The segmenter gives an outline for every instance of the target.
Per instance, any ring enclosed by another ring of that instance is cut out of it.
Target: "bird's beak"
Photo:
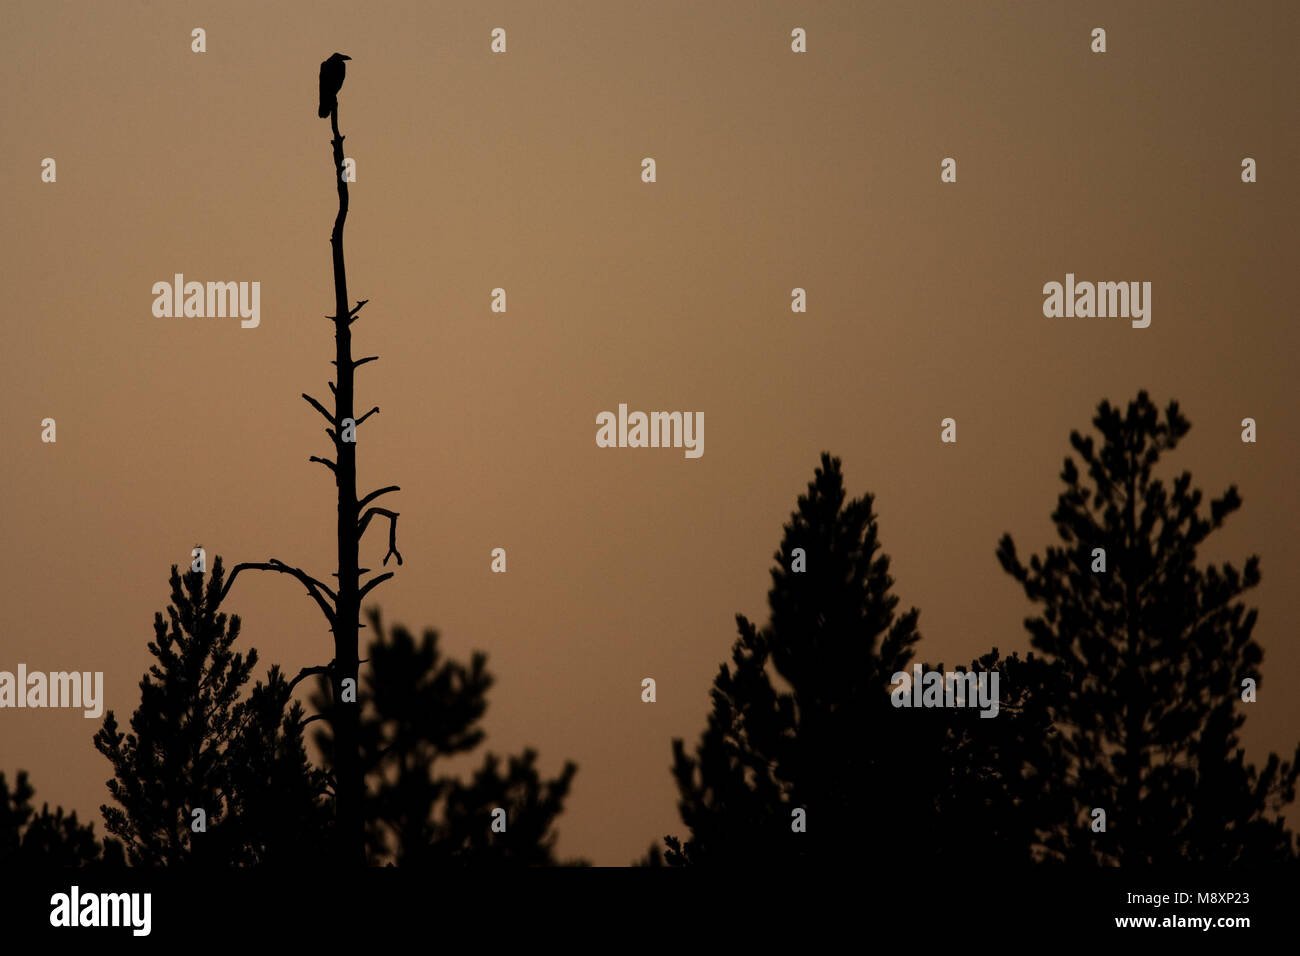
[[[345,60],[349,60],[352,58],[346,55],[341,55],[341,59]]]

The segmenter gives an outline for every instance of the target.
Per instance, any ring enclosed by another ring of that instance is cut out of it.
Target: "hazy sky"
[[[10,0],[0,6],[6,359],[0,394],[12,435],[0,465],[0,669],[105,671],[107,703],[124,723],[138,702],[154,614],[167,606],[169,568],[199,543],[231,565],[276,556],[326,579],[334,566],[334,482],[308,456],[330,451],[319,417],[298,394],[329,398],[333,295],[328,239],[335,208],[327,121],[316,118],[318,63],[336,50],[350,55],[339,120],[358,171],[346,233],[350,295],[371,300],[354,327],[354,354],[382,356],[358,371],[357,409],[382,408],[358,433],[361,488],[395,483],[403,568],[375,593],[387,621],[440,628],[448,654],[486,650],[493,674],[485,746],[504,754],[535,745],[549,774],[571,758],[581,767],[560,825],[560,854],[623,865],[680,825],[669,767],[671,737],[699,738],[717,665],[730,657],[737,611],[764,622],[772,552],[823,448],[841,456],[851,494],[872,491],[901,606],[920,608],[920,659],[951,664],[1028,647],[1021,620],[1034,610],[993,556],[999,535],[1011,531],[1023,557],[1056,540],[1050,521],[1071,429],[1087,429],[1102,397],[1124,406],[1144,387],[1160,407],[1177,398],[1193,429],[1161,474],[1188,469],[1210,497],[1236,483],[1245,505],[1200,553],[1201,563],[1261,556],[1263,583],[1254,593],[1265,678],[1243,733],[1253,759],[1293,747],[1300,726],[1296,386],[1297,68],[1300,5],[1292,3],[334,3],[74,4]],[[90,742],[100,723],[73,711],[0,710],[0,771],[30,770],[38,797],[100,821],[110,767]],[[242,643],[291,672],[332,656],[331,638],[313,603],[286,576],[241,575],[225,609],[244,618]],[[705,454],[595,447],[595,414],[618,407],[704,412]],[[1043,317],[1042,285],[1070,272],[1082,280],[1152,282],[1152,323]],[[154,318],[150,286],[179,272],[196,281],[260,281],[262,320]],[[376,523],[363,544],[363,565],[379,567],[387,530]],[[508,54],[491,54],[489,31],[507,29]],[[957,159],[958,183],[939,183],[942,158]],[[508,573],[489,572],[492,548],[507,548]],[[938,440],[943,417],[958,421],[957,445]],[[488,311],[493,287],[507,289],[508,313]],[[657,679],[658,703],[640,702],[642,677]],[[1258,420],[1258,444],[1239,441],[1245,416]],[[789,51],[793,27],[807,29],[808,53]],[[1240,182],[1244,156],[1258,160],[1258,183]],[[39,441],[43,417],[57,419],[57,444]],[[793,287],[807,289],[808,313],[790,312]],[[1107,29],[1107,53],[1089,52],[1095,26]],[[207,30],[207,53],[190,52],[192,28]],[[57,183],[39,181],[45,156],[57,159]],[[640,182],[645,156],[657,160],[657,183]]]

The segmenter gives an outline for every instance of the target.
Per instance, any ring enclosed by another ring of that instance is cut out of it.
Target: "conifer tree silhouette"
[[[14,787],[11,791],[4,774],[0,771],[0,867],[21,866],[80,866],[104,863],[121,866],[124,862],[121,844],[110,837],[103,844],[95,837],[93,824],[79,824],[75,811],[66,816],[61,805],[53,813],[45,803],[38,814],[31,802],[34,792],[25,771],[18,771]]]
[[[1208,519],[1200,511],[1202,496],[1185,470],[1168,486],[1153,473],[1160,456],[1173,451],[1191,426],[1172,401],[1163,420],[1144,390],[1124,413],[1103,400],[1093,421],[1102,443],[1073,431],[1069,438],[1092,485],[1085,483],[1073,458],[1067,456],[1061,476],[1066,485],[1052,516],[1062,543],[1023,566],[1009,533],[999,542],[998,560],[1043,611],[1025,622],[1034,647],[1067,669],[1069,689],[1053,706],[1066,748],[1073,815],[1049,843],[1053,857],[1110,864],[1239,863],[1293,859],[1294,839],[1277,813],[1294,799],[1300,749],[1289,763],[1271,754],[1262,772],[1246,762],[1236,734],[1244,720],[1242,681],[1249,677],[1261,686],[1261,648],[1251,637],[1258,615],[1237,599],[1260,581],[1259,558],[1251,555],[1240,572],[1231,565],[1198,567],[1197,549],[1242,503],[1235,486],[1211,503]],[[1107,832],[1095,834],[1088,825],[1091,807],[1106,810]],[[1093,571],[1094,548],[1105,549],[1106,571]]]
[[[212,865],[311,860],[322,843],[328,816],[323,804],[324,776],[308,766],[302,740],[300,704],[288,708],[289,686],[275,667],[245,700],[239,696],[258,661],[255,648],[245,656],[231,649],[240,632],[240,618],[219,612],[224,577],[221,557],[216,557],[206,584],[203,572],[171,569],[169,621],[156,613],[150,651],[157,661],[140,681],[141,700],[131,719],[130,733],[119,730],[115,714],[109,709],[93,744],[113,765],[114,778],[106,784],[118,806],[101,806],[108,832],[120,838],[132,865]],[[206,832],[193,832],[195,809],[203,809]]]
[[[998,715],[988,720],[978,708],[899,708],[891,698],[895,673],[909,672],[919,639],[916,609],[897,616],[888,558],[881,554],[871,495],[847,503],[839,461],[826,454],[784,532],[769,594],[770,624],[761,631],[741,615],[731,667],[724,665],[714,683],[708,726],[692,759],[674,739],[674,769],[688,841],[666,837],[667,853],[653,846],[641,864],[779,865],[800,861],[825,865],[870,861],[895,867],[964,863],[977,856],[985,866],[1023,866],[1046,856],[1046,835],[1059,829],[1069,810],[1060,782],[1065,760],[1048,704],[1064,691],[1064,669],[1039,657],[1002,656],[996,647],[961,670],[998,673]],[[799,807],[806,811],[806,833],[793,833],[792,814]],[[804,549],[804,571],[795,570],[795,548]],[[923,671],[946,671],[944,664],[923,664]]]
[[[535,765],[537,754],[531,750],[509,758],[503,775],[499,758],[489,752],[468,783],[437,772],[448,759],[474,750],[486,736],[479,723],[487,708],[486,694],[493,682],[482,653],[474,653],[467,666],[440,654],[438,631],[426,628],[419,642],[404,626],[385,631],[377,610],[367,615],[374,635],[367,657],[369,663],[360,697],[362,757],[369,785],[366,806],[368,844],[373,861],[409,865],[450,864],[467,866],[555,864],[553,823],[561,811],[577,767],[568,761],[557,779],[542,780]],[[329,729],[317,733],[317,742],[328,763],[335,750]],[[505,832],[493,832],[493,809],[505,810]],[[325,703],[329,686],[322,683],[315,704]]]
[[[909,862],[934,861],[958,866],[975,858],[988,868],[1022,867],[1048,858],[1047,840],[1060,829],[1072,809],[1063,782],[1066,766],[1062,740],[1053,723],[1052,703],[1065,694],[1068,688],[1064,666],[1029,653],[1023,660],[1017,653],[1004,658],[995,647],[964,669],[998,675],[998,716],[984,719],[977,708],[929,709],[912,717],[920,722],[913,736],[921,738],[911,764],[898,769],[917,774],[917,764],[940,769],[924,775],[928,785],[934,787],[931,826],[917,840]],[[924,669],[946,671],[942,663]]]
[[[290,698],[292,691],[277,666],[271,667],[266,683],[258,682],[243,705],[241,728],[228,744],[227,759],[236,808],[235,815],[215,831],[214,854],[232,863],[298,867],[329,861],[333,820],[327,775],[311,765],[306,754],[303,706]]]
[[[785,529],[769,590],[770,624],[761,630],[741,614],[730,667],[724,664],[714,682],[712,712],[695,756],[688,756],[680,739],[672,740],[681,818],[692,834],[687,841],[666,837],[668,863],[778,864],[802,860],[823,863],[894,851],[893,843],[927,832],[935,784],[900,768],[915,765],[914,755],[924,735],[921,719],[900,719],[887,694],[893,673],[908,668],[918,636],[916,609],[897,615],[888,558],[881,554],[871,494],[847,502],[839,460],[823,452],[820,466]],[[793,815],[798,808],[806,811],[807,832],[793,832]],[[792,571],[795,548],[804,549],[807,571]],[[772,670],[791,690],[783,690],[773,678]]]

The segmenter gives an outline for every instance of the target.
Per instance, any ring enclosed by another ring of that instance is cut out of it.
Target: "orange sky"
[[[11,0],[0,7],[7,203],[2,230],[7,358],[0,393],[12,432],[0,469],[0,668],[104,670],[107,702],[124,721],[136,704],[155,612],[166,607],[168,570],[198,542],[230,564],[276,556],[326,578],[333,566],[333,481],[307,457],[329,451],[319,419],[298,393],[328,397],[333,296],[328,238],[335,207],[327,122],[316,117],[318,63],[335,49],[351,55],[339,119],[358,172],[347,229],[349,292],[371,301],[354,327],[356,354],[382,357],[358,371],[358,409],[383,408],[359,433],[360,486],[395,484],[403,568],[376,593],[386,620],[440,628],[449,654],[485,650],[498,681],[489,698],[487,746],[501,753],[536,746],[549,773],[571,758],[581,767],[560,825],[560,854],[622,865],[678,823],[669,739],[703,730],[711,680],[733,644],[735,612],[765,621],[770,556],[823,448],[842,457],[851,493],[873,492],[901,604],[920,608],[921,659],[952,663],[1028,647],[1021,620],[1033,610],[993,556],[1004,530],[1026,555],[1046,546],[1070,429],[1087,429],[1099,399],[1178,399],[1194,427],[1162,474],[1188,469],[1211,497],[1235,482],[1246,504],[1201,552],[1202,563],[1261,555],[1263,583],[1254,593],[1265,678],[1243,734],[1253,758],[1293,747],[1300,724],[1296,506],[1295,299],[1298,5],[1287,3],[343,3],[90,5]],[[98,819],[110,767],[90,743],[99,723],[72,711],[0,711],[0,770],[31,770],[38,797]],[[331,639],[315,607],[287,577],[242,575],[225,608],[244,618],[243,642],[290,671],[329,659]],[[596,448],[595,414],[628,407],[704,412],[706,453]],[[1152,282],[1152,323],[1043,317],[1041,287],[1065,277]],[[154,318],[150,286],[179,272],[196,281],[260,281],[262,321]],[[387,537],[378,524],[363,544],[363,562],[377,568]],[[939,443],[939,419],[957,418],[958,444]],[[507,28],[508,54],[489,53],[489,30]],[[508,549],[507,575],[489,573],[491,548]],[[942,157],[957,158],[958,183],[938,182]],[[1238,440],[1244,416],[1258,419],[1258,445]],[[640,703],[641,677],[657,678],[658,703]],[[808,30],[808,54],[789,52],[792,27]],[[1240,183],[1241,157],[1258,160],[1259,182]],[[1089,52],[1092,27],[1108,29],[1108,53]],[[58,420],[57,445],[39,442],[43,417]],[[808,289],[808,313],[790,313],[793,287]],[[640,182],[642,157],[657,159],[658,183]],[[39,181],[43,157],[57,159],[58,183]],[[496,286],[508,290],[508,313],[488,311]],[[207,53],[190,52],[191,28],[207,30]]]

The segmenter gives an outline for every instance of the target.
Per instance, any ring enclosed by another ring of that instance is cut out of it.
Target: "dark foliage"
[[[439,770],[449,759],[475,750],[486,736],[479,723],[487,708],[486,694],[492,684],[483,653],[475,653],[467,665],[441,656],[438,631],[427,628],[419,640],[400,625],[385,633],[377,612],[369,618],[375,637],[368,650],[369,664],[357,704],[333,703],[329,696],[330,685],[323,681],[313,703],[323,711],[334,705],[361,707],[361,747],[367,782],[367,845],[372,861],[412,866],[453,862],[459,865],[555,865],[553,823],[561,811],[577,768],[570,761],[554,780],[541,779],[533,750],[509,758],[503,768],[498,757],[489,753],[467,783]],[[316,737],[328,764],[334,751],[330,731],[322,730]],[[504,832],[493,831],[493,810],[505,809]]]
[[[1230,565],[1198,567],[1197,549],[1242,503],[1234,485],[1201,513],[1202,496],[1185,470],[1168,486],[1153,473],[1160,456],[1175,449],[1190,427],[1173,401],[1162,419],[1144,391],[1122,413],[1103,400],[1093,421],[1102,443],[1073,431],[1070,438],[1083,469],[1067,456],[1061,476],[1066,486],[1052,517],[1062,543],[1023,566],[1009,534],[1001,540],[997,557],[1043,612],[1025,621],[1034,647],[1065,668],[1070,683],[1052,707],[1067,750],[1073,816],[1050,843],[1054,857],[1103,863],[1249,863],[1294,858],[1294,841],[1278,812],[1294,798],[1300,751],[1288,763],[1271,754],[1262,772],[1246,762],[1236,734],[1244,721],[1243,680],[1261,685],[1262,650],[1251,636],[1258,614],[1237,599],[1260,581],[1259,558],[1251,555],[1241,571]],[[1089,825],[1092,807],[1106,810],[1107,832],[1094,833]],[[1106,571],[1093,571],[1095,548],[1105,549]]]
[[[310,768],[303,747],[301,706],[289,703],[289,688],[276,667],[244,700],[240,695],[258,660],[255,648],[245,657],[231,649],[240,631],[240,619],[218,612],[223,584],[222,562],[217,556],[205,587],[204,574],[193,570],[182,575],[172,566],[169,622],[157,613],[149,649],[157,661],[140,681],[141,700],[131,719],[131,732],[120,732],[113,710],[108,712],[94,745],[112,764],[115,777],[106,783],[117,805],[101,807],[108,832],[122,839],[132,865],[228,864],[310,861],[319,850],[327,817],[323,799],[324,777]],[[206,830],[194,831],[194,810],[206,813]]]
[[[79,824],[75,812],[65,815],[62,806],[50,811],[48,804],[43,804],[38,814],[31,802],[34,792],[25,771],[19,771],[12,791],[4,775],[0,772],[0,867],[19,866],[81,866],[104,863],[118,866],[124,863],[121,844],[109,838],[103,845],[94,835],[93,824]]]

